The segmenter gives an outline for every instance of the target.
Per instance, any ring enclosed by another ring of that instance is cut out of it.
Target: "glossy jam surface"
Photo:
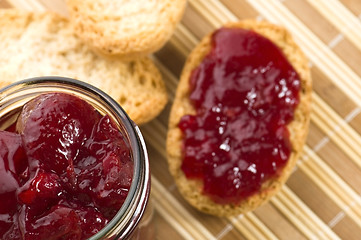
[[[190,99],[196,110],[196,115],[187,115],[182,117],[179,126],[183,134],[183,161],[181,167],[187,178],[200,179],[204,182],[203,192],[216,202],[222,204],[238,204],[242,199],[259,191],[263,182],[278,175],[287,162],[292,151],[287,124],[293,119],[294,111],[299,102],[300,81],[298,75],[277,46],[267,39],[252,31],[240,29],[222,28],[215,32],[212,38],[212,49],[197,68],[192,72],[190,80]]]
[[[72,95],[63,93],[50,93],[41,95],[24,105],[17,122],[5,131],[0,131],[0,236],[5,239],[86,239],[99,231],[112,219],[124,202],[131,184],[133,172],[133,162],[131,155],[129,143],[118,129],[116,125],[107,115],[103,116],[90,105],[81,99]]]

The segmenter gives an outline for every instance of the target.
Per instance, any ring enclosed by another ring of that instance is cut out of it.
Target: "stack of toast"
[[[142,1],[135,4],[131,1],[111,1],[115,6],[105,0],[103,4],[98,1],[66,1],[69,11],[69,17],[64,17],[52,12],[27,12],[16,9],[0,9],[0,46],[2,50],[0,54],[0,87],[4,86],[19,80],[41,76],[60,76],[72,78],[89,83],[103,90],[120,103],[133,121],[138,124],[146,123],[157,116],[162,110],[167,102],[167,94],[162,76],[149,55],[161,48],[169,39],[184,11],[186,0],[166,0],[156,4],[152,1]]]

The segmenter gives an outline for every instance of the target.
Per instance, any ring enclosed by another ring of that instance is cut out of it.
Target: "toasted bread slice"
[[[114,55],[129,59],[150,54],[161,48],[171,36],[174,30],[176,25],[180,20],[183,14],[186,4],[186,0],[162,0],[158,1],[144,0],[131,1],[127,0],[109,1],[83,0],[67,0],[68,7],[71,19],[74,24],[76,33],[81,38],[95,50],[106,55]]]
[[[247,198],[241,200],[240,204],[218,204],[202,193],[203,183],[199,180],[187,179],[181,169],[182,159],[182,131],[177,127],[182,116],[190,114],[195,114],[195,110],[188,98],[190,92],[189,85],[189,81],[192,70],[198,66],[211,49],[211,34],[205,37],[191,53],[188,58],[182,73],[170,115],[167,142],[167,148],[169,168],[171,173],[175,179],[178,189],[187,201],[196,208],[207,213],[219,216],[227,216],[241,214],[252,210],[264,203],[281,188],[289,176],[303,148],[308,130],[310,114],[311,90],[311,78],[307,60],[288,32],[282,28],[266,22],[260,22],[252,20],[247,20],[236,23],[231,23],[224,26],[227,27],[236,27],[246,29],[250,29],[269,39],[278,46],[292,65],[299,75],[301,81],[300,102],[295,111],[294,118],[292,122],[287,126],[290,132],[290,140],[292,144],[292,152],[286,166],[283,169],[281,175],[277,178],[266,181],[262,186],[259,192]]]
[[[117,100],[136,124],[142,124],[156,117],[164,107],[167,101],[167,95],[164,83],[160,73],[150,58],[145,57],[133,61],[125,62],[118,59],[106,59],[95,54],[75,35],[72,26],[68,20],[50,12],[40,13],[31,13],[13,9],[2,9],[0,13],[0,82],[7,83],[27,78],[41,76],[61,76],[73,78],[89,83],[101,89]]]

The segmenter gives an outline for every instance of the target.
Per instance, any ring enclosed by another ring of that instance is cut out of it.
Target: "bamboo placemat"
[[[152,193],[155,209],[154,221],[157,228],[157,239],[308,239],[360,239],[361,233],[361,56],[361,0],[189,0],[185,15],[168,44],[153,56],[156,63],[163,75],[167,86],[170,102],[158,118],[141,127],[147,143],[150,156],[152,175]],[[309,136],[303,153],[292,175],[280,193],[271,199],[269,203],[248,214],[227,218],[218,218],[199,213],[188,205],[179,194],[167,169],[165,146],[168,116],[179,76],[187,55],[203,36],[226,22],[246,18],[263,19],[287,27],[308,58],[311,67],[313,80],[313,107]],[[0,0],[0,7],[14,7],[32,10],[41,10],[48,9],[62,13],[66,13],[63,0]]]

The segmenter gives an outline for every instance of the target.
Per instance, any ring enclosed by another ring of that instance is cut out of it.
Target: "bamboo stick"
[[[313,6],[316,10],[320,12],[324,18],[325,18],[330,22],[344,35],[352,42],[354,46],[361,50],[361,23],[357,17],[342,4],[336,0],[320,0],[316,1],[312,0],[307,0],[309,4]]]

